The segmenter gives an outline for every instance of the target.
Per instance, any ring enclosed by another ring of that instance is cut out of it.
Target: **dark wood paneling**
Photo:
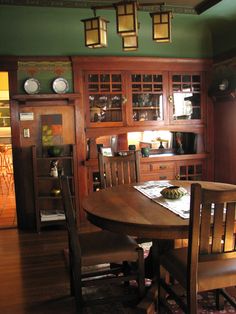
[[[231,183],[236,184],[236,169],[235,165],[236,159],[236,144],[235,146],[236,138],[236,125],[235,121],[236,113],[236,100],[232,101],[224,102],[219,102],[214,105],[214,125],[215,133],[214,137],[215,149],[215,180],[223,182]]]

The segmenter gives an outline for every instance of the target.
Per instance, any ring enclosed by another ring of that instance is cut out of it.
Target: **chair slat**
[[[202,253],[209,253],[209,242],[211,230],[211,204],[204,204],[202,205],[201,220],[201,227],[200,240],[200,244],[199,251]]]
[[[234,250],[235,245],[234,226],[235,208],[235,202],[231,203],[228,203],[227,206],[226,218],[225,225],[225,229],[224,246],[224,250],[225,252]]]
[[[136,174],[135,163],[130,163],[130,181],[131,183],[136,181]]]
[[[126,184],[130,183],[130,173],[129,164],[130,162],[128,161],[126,162],[124,162],[123,165],[124,175],[125,173],[124,178],[124,183]]]
[[[118,160],[117,163],[117,173],[114,173],[114,174],[117,178],[117,185],[123,184],[124,182],[124,173],[125,173],[123,169],[123,164],[122,162]]]
[[[112,185],[111,170],[110,165],[108,164],[104,166],[105,176],[105,183],[106,181],[105,186],[106,187],[110,186]]]
[[[116,161],[113,163],[111,163],[109,169],[110,167],[111,173],[111,182],[112,186],[117,186],[117,163]]]
[[[224,204],[222,203],[218,204],[215,204],[214,213],[213,231],[212,238],[212,253],[221,252],[222,248],[222,244],[223,226],[223,218]]]

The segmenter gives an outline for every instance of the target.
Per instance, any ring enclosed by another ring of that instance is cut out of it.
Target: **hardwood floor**
[[[16,207],[15,200],[14,181],[12,163],[12,153],[10,145],[0,145],[0,229],[5,228],[11,228],[17,226],[17,222]]]
[[[9,193],[1,193],[0,196],[0,229],[5,228],[9,228],[16,227],[17,225],[16,207],[15,200],[15,194],[14,189],[11,189]]]
[[[0,286],[0,313],[9,314],[45,314],[54,313],[61,314],[68,313],[75,314],[75,308],[74,299],[70,297],[69,276],[66,268],[63,254],[63,250],[67,245],[67,236],[66,231],[62,230],[44,231],[39,234],[35,233],[28,233],[20,232],[16,229],[0,230],[0,271],[1,275]]]

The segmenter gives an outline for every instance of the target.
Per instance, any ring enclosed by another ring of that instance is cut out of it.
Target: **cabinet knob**
[[[167,166],[165,165],[160,165],[160,167],[158,168],[162,169],[162,170],[167,168]]]
[[[160,181],[161,180],[163,180],[167,179],[167,176],[159,176]]]
[[[171,95],[168,96],[168,101],[171,103],[173,103],[173,96]]]
[[[124,96],[122,96],[122,104],[125,104],[127,102],[127,98]]]

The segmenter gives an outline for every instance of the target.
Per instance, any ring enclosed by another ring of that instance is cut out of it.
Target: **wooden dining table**
[[[87,215],[88,220],[100,228],[141,238],[158,239],[183,239],[188,237],[188,219],[184,219],[169,210],[161,205],[153,201],[134,188],[134,184],[125,184],[110,188],[109,188],[92,193],[84,198],[82,205]],[[215,182],[199,181],[191,181],[171,180],[165,182],[168,184],[185,187],[189,192],[191,184],[195,182],[200,183],[202,187],[210,189],[216,189],[220,190],[231,189],[236,189],[236,185]],[[159,181],[162,185],[163,185],[163,181]],[[158,181],[154,182],[158,185]]]
[[[90,194],[84,198],[82,206],[86,213],[89,221],[95,225],[103,229],[128,235],[143,239],[149,239],[152,243],[152,257],[154,266],[160,257],[158,256],[171,247],[176,239],[186,239],[188,236],[188,231],[189,219],[184,219],[171,211],[167,208],[154,201],[133,187],[136,185],[142,185],[148,182],[136,184],[126,184],[98,191]],[[167,185],[182,186],[190,193],[191,183],[198,183],[204,188],[221,190],[232,189],[236,189],[236,185],[216,182],[198,181],[191,181],[172,180],[165,181]],[[143,313],[155,313],[155,305],[153,301],[149,306],[147,301],[143,301],[141,305]],[[165,185],[162,181],[155,181],[156,184]],[[154,296],[156,292],[152,292]]]

